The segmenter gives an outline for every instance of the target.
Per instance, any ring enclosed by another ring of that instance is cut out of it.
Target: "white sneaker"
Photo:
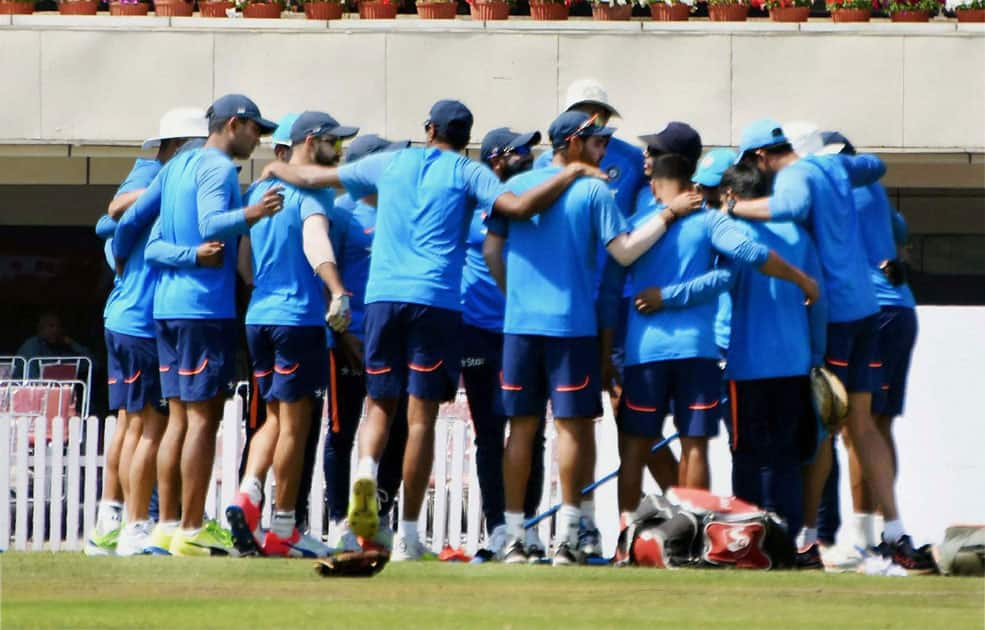
[[[822,563],[826,572],[837,573],[858,572],[863,565],[864,559],[856,548],[837,546],[820,546],[820,552]]]
[[[307,533],[303,534],[298,542],[291,545],[292,549],[291,557],[316,557],[320,558],[330,556],[334,550],[331,547],[325,544],[320,540]]]
[[[391,555],[391,561],[395,562],[410,561],[417,561],[434,559],[434,554],[427,549],[419,539],[407,539],[400,532],[394,539],[393,549]]]
[[[508,541],[507,529],[505,524],[495,527],[488,537],[485,547],[497,560],[502,560],[506,545]]]
[[[137,521],[123,527],[117,543],[116,551],[116,555],[123,557],[141,555],[145,555],[150,553],[147,549],[151,546],[150,541],[152,528],[150,521]]]
[[[338,552],[345,552],[360,551],[361,547],[357,537],[349,526],[347,521],[343,520],[338,526],[333,528],[332,536],[330,537],[328,546],[333,548]]]
[[[536,527],[532,527],[526,530],[524,541],[524,548],[525,552],[528,557],[528,561],[532,563],[540,563],[546,556],[546,547],[541,540]]]

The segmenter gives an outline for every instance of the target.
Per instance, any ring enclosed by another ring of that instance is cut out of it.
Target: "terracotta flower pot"
[[[929,11],[922,11],[917,10],[913,11],[904,11],[896,12],[891,14],[891,22],[929,22],[930,16]]]
[[[398,7],[395,3],[390,3],[371,1],[364,1],[359,3],[359,15],[361,19],[395,19]]]
[[[708,9],[710,21],[733,22],[743,22],[748,20],[749,5],[743,4],[729,4],[727,5],[709,5]]]
[[[193,15],[194,9],[194,3],[190,1],[180,0],[155,0],[154,5],[154,11],[156,16],[189,17]]]
[[[776,7],[769,10],[770,20],[776,22],[806,22],[810,13],[810,7]]]
[[[606,3],[604,4],[592,4],[592,13],[594,21],[627,21],[631,19],[632,13],[632,5],[628,4],[624,5],[611,5]]]
[[[955,11],[958,22],[969,22],[980,23],[985,22],[985,9],[964,9],[960,8]]]
[[[688,21],[690,14],[690,6],[680,3],[668,4],[664,2],[656,2],[649,5],[652,19],[658,21]]]
[[[143,2],[135,3],[131,3],[109,2],[109,12],[111,16],[144,16],[148,14],[150,7],[147,3]]]
[[[99,3],[98,0],[63,0],[58,3],[58,10],[60,14],[67,15],[97,15]]]
[[[199,8],[200,17],[217,18],[227,18],[227,9],[232,9],[234,5],[233,1],[222,0],[209,2],[199,2],[198,8]]]
[[[263,19],[279,19],[283,10],[283,6],[279,3],[255,2],[244,6],[242,12],[244,18]]]
[[[871,9],[831,9],[831,15],[833,22],[847,23],[864,22],[869,22],[871,18]]]
[[[446,2],[418,2],[416,5],[417,14],[422,19],[454,19],[457,13],[457,2],[453,1]]]
[[[568,20],[569,12],[568,6],[562,3],[546,2],[530,2],[530,14],[532,19],[543,21],[555,21]]]
[[[318,1],[314,2],[308,2],[304,3],[304,12],[307,19],[318,20],[334,20],[341,19],[344,9],[343,5],[338,2],[329,2]]]
[[[492,0],[486,1],[476,0],[470,3],[470,12],[473,20],[506,20],[509,16],[510,6],[506,1]]]
[[[0,14],[13,15],[26,15],[33,14],[35,8],[34,1],[32,0],[27,2],[8,2],[0,1]]]

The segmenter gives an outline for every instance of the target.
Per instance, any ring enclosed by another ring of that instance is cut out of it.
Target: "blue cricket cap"
[[[649,150],[665,153],[682,155],[690,160],[692,166],[697,164],[703,149],[702,141],[699,133],[691,126],[684,122],[674,121],[667,124],[663,130],[653,134],[639,136],[640,140],[645,143]]]
[[[481,144],[480,155],[481,161],[487,162],[494,156],[523,147],[531,147],[539,143],[541,139],[541,135],[539,131],[520,133],[505,127],[501,127],[492,130],[485,135]]]
[[[261,116],[258,106],[249,98],[240,94],[227,94],[216,100],[209,108],[206,115],[210,122],[214,120],[220,120],[234,117],[251,120],[258,124],[262,134],[270,134],[276,129],[277,125]]]
[[[550,125],[548,133],[553,148],[557,149],[566,145],[569,137],[576,135],[585,138],[593,136],[610,136],[614,134],[615,128],[598,125],[596,117],[577,111],[568,111],[559,115]]]
[[[454,100],[440,100],[433,105],[430,111],[427,123],[433,126],[438,136],[456,144],[466,144],[469,140],[474,119],[470,110],[461,102]]]
[[[743,129],[736,162],[740,161],[746,152],[790,142],[784,134],[781,124],[774,119],[764,118],[753,122]]]
[[[710,151],[698,162],[697,169],[692,179],[693,182],[709,188],[719,186],[724,173],[729,167],[735,163],[738,154],[733,150],[729,148],[718,148]]]
[[[359,131],[358,127],[341,126],[336,119],[326,113],[317,111],[306,111],[298,116],[291,128],[290,136],[292,143],[301,143],[309,136],[323,136],[328,135],[340,138],[349,138],[355,136]]]
[[[397,141],[390,141],[374,134],[367,134],[359,136],[348,145],[345,157],[345,162],[350,163],[355,162],[369,155],[382,152],[394,151],[407,148],[412,144],[409,140]]]
[[[297,113],[288,113],[279,119],[277,127],[272,136],[272,143],[276,146],[278,145],[290,147],[292,144],[290,136],[292,126],[299,116]]]

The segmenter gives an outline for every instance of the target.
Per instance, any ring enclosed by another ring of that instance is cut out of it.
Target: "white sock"
[[[817,542],[818,531],[816,527],[812,528],[803,527],[797,537],[797,545],[798,549],[803,549],[812,545]]]
[[[884,531],[885,527],[885,521],[883,515],[879,513],[874,513],[872,521],[873,522],[872,529],[872,540],[871,545],[877,545],[881,542],[879,533]]]
[[[585,527],[588,529],[593,529],[596,527],[594,518],[595,516],[595,507],[593,499],[588,499],[580,502],[581,517],[585,520]]]
[[[897,520],[886,521],[883,530],[883,539],[887,542],[891,544],[897,543],[905,533],[905,530],[901,519],[895,519]]]
[[[519,539],[523,537],[523,528],[524,516],[522,512],[511,512],[507,511],[504,514],[507,533],[508,537]]]
[[[290,511],[275,511],[273,516],[271,528],[275,535],[282,539],[289,539],[293,533],[295,526],[295,510]]]
[[[418,527],[418,523],[415,519],[414,521],[401,520],[399,523],[399,531],[404,540],[411,541],[415,541],[419,540]]]
[[[180,523],[179,521],[159,521],[156,527],[161,529],[162,533],[168,535],[172,535],[178,530]]]
[[[558,513],[557,528],[557,539],[558,543],[567,542],[573,545],[577,545],[577,537],[582,514],[580,508],[575,506],[563,504]]]
[[[630,524],[635,520],[635,511],[625,511],[620,513],[620,529],[626,528]]]
[[[97,530],[101,533],[106,533],[120,526],[122,522],[122,518],[123,504],[116,501],[108,501],[104,500],[99,502],[97,510]]]
[[[379,466],[379,462],[373,458],[366,456],[359,459],[357,467],[356,476],[358,478],[369,478],[376,479]]]
[[[247,494],[252,502],[258,506],[262,503],[263,495],[263,487],[261,481],[257,478],[253,476],[245,476],[240,486],[240,492]]]
[[[198,535],[202,530],[201,526],[200,528],[185,529],[185,528],[180,529],[181,535],[186,538],[191,538]]]
[[[855,512],[852,517],[854,544],[865,549],[875,545],[873,523],[873,515],[869,513],[859,513]]]

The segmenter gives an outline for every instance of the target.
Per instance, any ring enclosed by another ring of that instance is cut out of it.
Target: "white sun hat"
[[[208,122],[204,110],[190,107],[171,109],[161,117],[159,124],[159,135],[148,139],[142,145],[143,149],[158,147],[162,140],[181,138],[208,138]]]
[[[564,109],[564,111],[568,111],[577,105],[585,103],[600,106],[606,109],[614,116],[621,116],[618,112],[609,102],[608,96],[607,92],[600,82],[591,78],[584,78],[573,81],[568,87]]]
[[[809,155],[823,155],[839,153],[845,144],[840,143],[825,144],[820,129],[816,123],[805,121],[793,121],[782,124],[782,129],[784,134],[797,154],[802,157]]]

